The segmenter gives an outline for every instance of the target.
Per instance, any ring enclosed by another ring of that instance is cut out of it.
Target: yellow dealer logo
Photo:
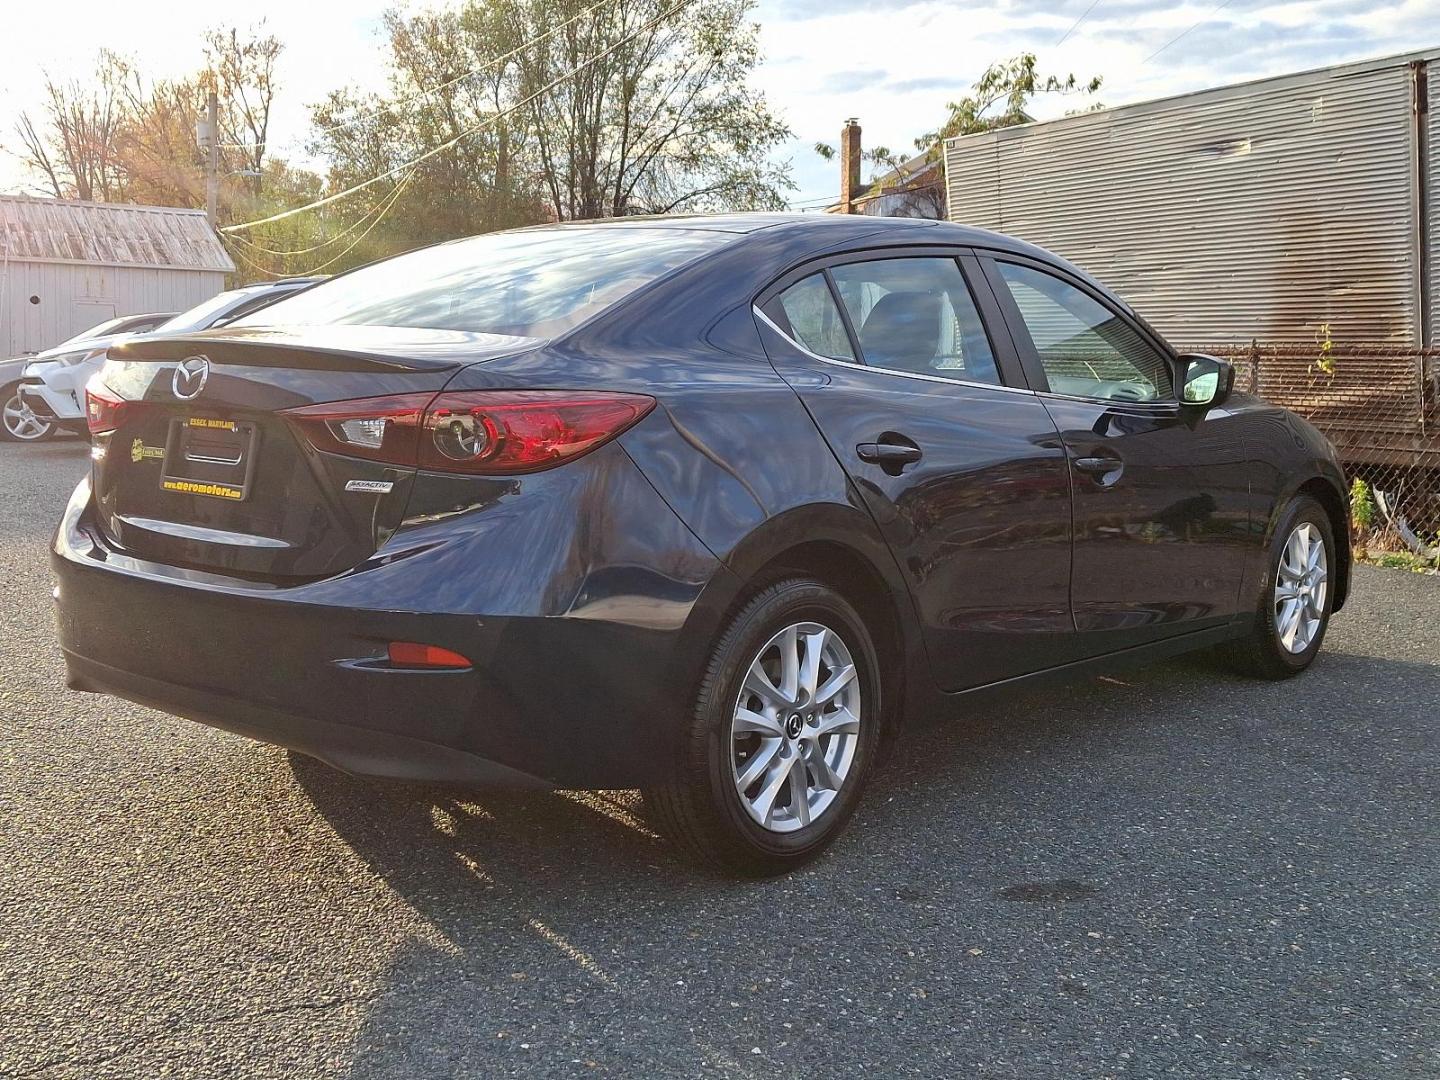
[[[185,481],[181,480],[166,479],[162,481],[162,489],[176,492],[237,500],[242,498],[243,493],[240,488],[218,483]]]
[[[138,463],[146,459],[161,459],[164,455],[164,448],[144,446],[142,439],[135,438],[132,443],[130,455],[133,463]]]

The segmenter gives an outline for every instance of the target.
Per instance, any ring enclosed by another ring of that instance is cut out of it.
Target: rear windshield
[[[489,234],[422,249],[353,271],[236,321],[235,325],[299,325],[362,324],[464,331],[548,339],[566,331],[662,275],[734,239],[730,234],[697,230],[613,228],[550,229]]]

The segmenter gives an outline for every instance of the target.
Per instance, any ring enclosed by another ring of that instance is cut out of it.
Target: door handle
[[[888,471],[893,469],[897,472],[905,466],[920,461],[924,454],[917,446],[904,444],[885,442],[856,444],[856,452],[862,461],[880,465]]]
[[[1093,476],[1097,484],[1104,486],[1111,486],[1118,480],[1123,470],[1124,462],[1117,456],[1085,456],[1072,459],[1074,468]]]

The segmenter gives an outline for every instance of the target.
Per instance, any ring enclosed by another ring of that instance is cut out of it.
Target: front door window
[[[1120,401],[1149,402],[1173,399],[1172,377],[1168,361],[1126,320],[1083,291],[1051,274],[1023,265],[1003,262],[996,263],[1029,333],[1052,393]]]

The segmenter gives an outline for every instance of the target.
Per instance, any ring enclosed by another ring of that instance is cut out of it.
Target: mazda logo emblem
[[[210,371],[210,362],[206,357],[197,355],[185,359],[174,369],[172,380],[172,390],[176,397],[185,400],[193,399],[199,395],[206,384]]]

